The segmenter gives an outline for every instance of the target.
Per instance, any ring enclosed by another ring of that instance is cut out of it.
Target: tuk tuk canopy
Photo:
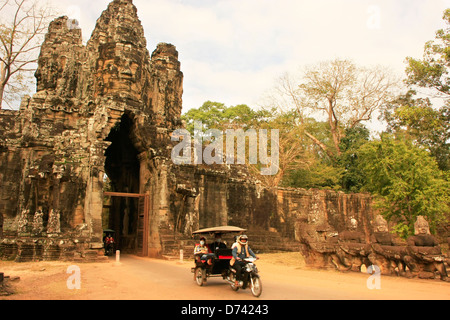
[[[193,235],[198,234],[220,233],[238,233],[247,231],[247,229],[245,229],[233,226],[218,226],[220,227],[216,227],[201,229],[194,232],[193,231]]]

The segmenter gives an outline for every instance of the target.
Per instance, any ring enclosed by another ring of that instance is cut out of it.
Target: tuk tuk
[[[262,287],[256,266],[253,264],[254,260],[249,259],[247,267],[248,273],[246,279],[241,286],[236,286],[236,271],[229,265],[232,258],[232,250],[231,245],[228,246],[225,242],[217,241],[217,236],[230,235],[239,235],[248,230],[233,226],[220,226],[216,227],[203,229],[193,232],[193,236],[209,236],[214,237],[214,241],[208,244],[208,253],[194,254],[194,260],[195,266],[191,270],[194,275],[194,280],[198,286],[205,286],[209,277],[221,277],[230,284],[232,289],[236,291],[250,287],[254,296],[259,297],[262,291]]]

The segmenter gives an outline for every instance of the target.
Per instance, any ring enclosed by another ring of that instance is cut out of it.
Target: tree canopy
[[[363,145],[358,153],[358,167],[365,174],[365,178],[363,190],[370,192],[375,196],[376,205],[388,220],[397,222],[396,230],[404,236],[413,234],[414,223],[419,215],[425,216],[434,230],[438,224],[446,219],[445,214],[449,212],[450,196],[450,184],[445,175],[438,167],[436,160],[424,149],[415,145],[410,141],[402,139],[397,139],[391,135],[384,134],[381,139],[372,141]]]
[[[380,66],[369,68],[358,66],[350,60],[342,59],[326,61],[305,68],[299,78],[295,78],[291,75],[287,74],[282,77],[271,102],[276,108],[294,110],[299,123],[303,125],[312,117],[327,123],[329,134],[326,141],[307,129],[304,134],[327,155],[335,163],[342,154],[341,143],[345,129],[351,129],[372,119],[375,112],[381,109],[393,96],[393,90],[397,87],[398,81],[389,70]]]
[[[428,98],[414,98],[416,91],[410,90],[406,94],[402,95],[395,99],[385,111],[383,117],[387,124],[386,131],[395,135],[399,139],[406,139],[424,147],[436,160],[441,170],[446,171],[450,170],[450,107],[448,104],[438,108],[434,107]]]
[[[406,70],[407,78],[407,84],[412,85],[416,85],[423,88],[428,88],[434,90],[438,93],[443,95],[449,98],[450,92],[450,79],[449,75],[450,67],[450,9],[446,9],[443,16],[446,27],[437,31],[436,34],[435,40],[428,41],[425,45],[423,59],[415,59],[411,57],[407,57],[407,63],[408,65]]]

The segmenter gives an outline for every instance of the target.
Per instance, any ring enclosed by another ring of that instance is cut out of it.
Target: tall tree
[[[442,106],[432,105],[429,99],[414,99],[411,97],[417,93],[412,90],[393,103],[396,105],[395,113],[391,117],[391,125],[394,129],[401,128],[420,143],[426,146],[436,158],[442,170],[450,170],[450,164],[450,73],[450,9],[444,10],[443,19],[445,23],[445,28],[437,30],[434,40],[428,41],[425,45],[424,50],[423,59],[415,59],[411,57],[407,57],[407,66],[406,70],[407,78],[406,83],[417,88],[425,88],[443,99],[444,103]]]
[[[304,168],[308,168],[313,165],[314,159],[312,154],[304,143],[298,143],[304,138],[304,127],[299,125],[292,113],[285,113],[278,110],[272,110],[269,112],[272,116],[265,122],[260,124],[257,129],[278,130],[279,139],[276,141],[278,150],[278,162],[277,173],[273,175],[263,175],[259,174],[260,170],[260,165],[253,166],[249,166],[251,172],[261,181],[264,186],[271,188],[283,185],[290,186],[285,180],[291,172],[297,170]],[[270,145],[271,152],[273,152],[274,146]]]
[[[449,75],[450,67],[450,8],[444,11],[443,19],[446,25],[446,28],[437,30],[435,40],[429,41],[425,44],[423,59],[421,60],[410,57],[407,58],[407,65],[406,73],[408,77],[407,80],[407,84],[414,85],[425,88],[429,88],[449,99],[450,95],[450,79]]]
[[[303,126],[302,135],[298,137],[297,141],[293,141],[293,145],[303,149],[308,153],[311,159],[308,165],[300,167],[294,168],[288,173],[283,182],[283,185],[289,187],[295,187],[309,189],[309,188],[328,189],[340,190],[340,184],[344,171],[340,165],[340,162],[334,162],[323,150],[319,145],[312,143],[310,138],[304,133],[307,132],[310,136],[312,135],[322,143],[332,149],[332,139],[328,122],[322,121],[317,121],[312,118],[303,119]]]
[[[445,214],[450,210],[450,184],[445,175],[438,167],[435,159],[425,150],[415,145],[410,141],[402,139],[396,139],[385,133],[381,139],[366,143],[360,149],[358,153],[358,162],[361,170],[365,175],[364,189],[374,195],[376,205],[381,212],[389,220],[397,223],[395,230],[405,237],[412,234],[415,221],[418,215],[426,216],[433,229],[446,219]]]
[[[204,130],[213,129],[225,130],[228,129],[241,128],[245,130],[250,127],[255,126],[262,121],[270,117],[270,113],[265,110],[256,111],[244,104],[228,107],[224,103],[212,101],[207,101],[199,108],[193,108],[188,111],[181,117],[186,123],[187,128],[192,134],[194,130],[194,122],[197,121],[201,122]]]
[[[38,58],[39,50],[46,29],[50,20],[53,16],[52,9],[45,5],[40,4],[39,0],[0,0],[0,105],[0,109],[6,104],[10,106],[13,101],[18,99],[17,94],[23,94],[29,84],[32,74],[35,70],[35,64]]]
[[[401,95],[390,104],[383,114],[383,118],[387,123],[387,132],[394,134],[399,138],[410,140],[424,147],[434,156],[438,163],[440,169],[446,171],[450,170],[450,107],[448,104],[438,108],[433,107],[429,98],[414,98],[416,92],[411,90],[404,95]]]
[[[364,182],[365,173],[360,171],[358,167],[358,153],[360,148],[369,141],[370,133],[368,129],[362,125],[351,128],[345,129],[345,135],[341,140],[341,146],[342,154],[339,160],[339,165],[342,169],[341,184],[342,188],[346,191],[355,192],[360,192]]]
[[[282,97],[276,103],[285,108],[287,104],[295,110],[300,123],[304,124],[309,117],[324,118],[330,128],[331,144],[327,144],[308,130],[305,130],[305,135],[309,138],[324,151],[333,162],[342,154],[340,142],[344,134],[344,130],[353,128],[365,121],[370,121],[376,111],[392,98],[392,91],[398,83],[389,71],[381,67],[368,68],[360,67],[348,60],[337,59],[324,62],[306,68],[300,80],[292,79],[291,75],[282,76],[277,92],[277,98]]]

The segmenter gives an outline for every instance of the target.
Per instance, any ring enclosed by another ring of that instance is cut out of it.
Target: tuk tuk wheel
[[[205,284],[206,284],[206,270],[202,268],[196,268],[194,275],[194,280],[196,281],[197,285],[202,286]]]

